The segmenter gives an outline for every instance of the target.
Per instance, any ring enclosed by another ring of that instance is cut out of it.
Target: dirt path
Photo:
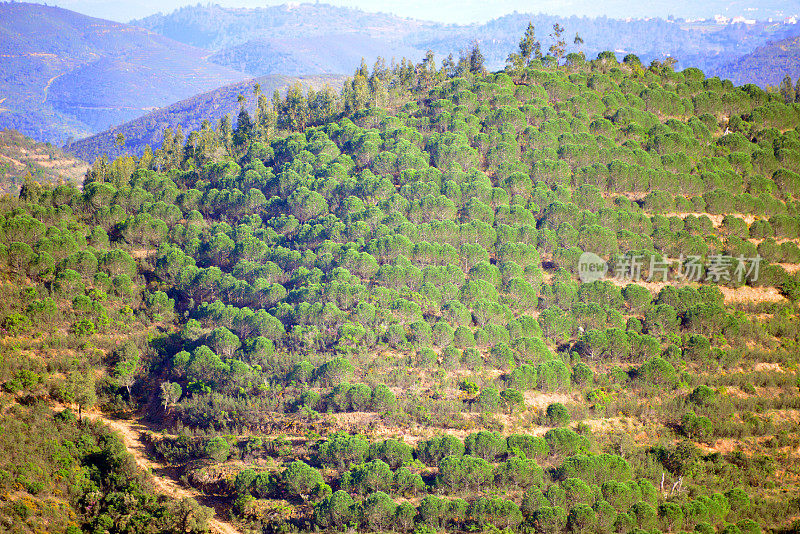
[[[240,534],[239,530],[229,523],[220,519],[221,510],[219,504],[209,499],[196,490],[183,487],[167,474],[167,469],[162,465],[150,459],[146,451],[146,447],[142,439],[143,435],[147,428],[136,420],[116,420],[110,419],[98,413],[84,413],[85,417],[93,420],[102,422],[121,435],[125,447],[132,455],[139,466],[151,474],[156,488],[159,493],[178,499],[190,497],[205,505],[213,508],[216,515],[209,520],[209,526],[213,532],[220,534]]]
[[[61,73],[49,79],[43,91],[43,98],[42,102],[45,103],[48,97],[48,92],[51,85],[56,79],[64,75],[66,73]]]

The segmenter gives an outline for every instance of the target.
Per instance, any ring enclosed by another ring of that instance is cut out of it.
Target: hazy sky
[[[600,2],[595,0],[326,0],[331,4],[350,7],[357,7],[366,11],[379,11],[392,13],[402,16],[453,23],[483,22],[512,12],[545,13],[559,15],[609,16],[615,18],[638,17],[666,17],[671,15],[686,18],[710,17],[719,13],[730,17],[740,15],[754,19],[781,18],[790,15],[800,15],[800,0],[706,0],[702,2],[689,2],[670,0],[607,0]],[[159,12],[167,13],[179,7],[197,2],[183,0],[139,0],[135,1],[71,0],[49,0],[37,2],[62,7],[92,16],[124,22]],[[284,4],[288,0],[217,0],[212,2],[227,6],[250,7]]]

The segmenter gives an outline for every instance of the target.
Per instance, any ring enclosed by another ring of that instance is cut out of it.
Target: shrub
[[[547,421],[550,426],[565,426],[569,424],[570,420],[570,416],[568,411],[564,405],[560,403],[554,403],[547,406],[546,413]]]

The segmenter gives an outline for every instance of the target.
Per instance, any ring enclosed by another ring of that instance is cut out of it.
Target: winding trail
[[[51,85],[56,79],[62,76],[67,73],[61,73],[49,79],[43,91],[44,95],[42,102],[45,103],[48,97],[48,92]]]
[[[150,473],[158,492],[167,496],[178,499],[190,497],[213,509],[215,515],[209,519],[208,523],[211,530],[219,534],[242,534],[231,524],[221,519],[221,503],[214,502],[196,490],[184,487],[168,474],[168,469],[163,465],[154,461],[148,456],[143,439],[143,435],[148,429],[137,420],[120,420],[110,419],[99,413],[94,412],[88,413],[84,412],[84,417],[96,421],[100,421],[121,435],[123,443],[128,451],[134,458],[138,466]]]

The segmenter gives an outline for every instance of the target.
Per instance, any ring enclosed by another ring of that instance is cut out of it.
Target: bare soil
[[[173,477],[169,468],[153,460],[148,454],[143,436],[149,429],[138,420],[111,419],[100,413],[91,412],[83,414],[89,419],[102,422],[119,434],[127,450],[134,458],[138,466],[148,472],[152,477],[156,490],[160,493],[176,499],[187,498],[193,498],[201,504],[212,508],[216,514],[209,521],[209,526],[211,530],[219,534],[240,534],[239,530],[230,523],[221,519],[221,514],[224,510],[223,503],[206,496],[191,488],[187,488],[179,484]]]

